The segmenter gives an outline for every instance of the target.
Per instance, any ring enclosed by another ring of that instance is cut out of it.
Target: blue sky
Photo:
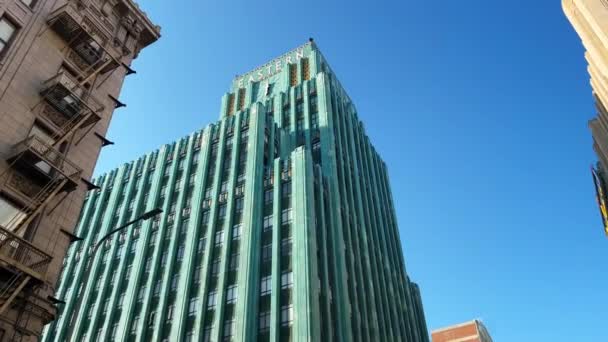
[[[129,106],[116,112],[108,136],[118,144],[104,149],[96,173],[104,172],[217,120],[221,95],[228,90],[232,78],[314,37],[353,100],[373,142],[389,166],[409,275],[421,286],[429,330],[475,318],[483,319],[496,342],[553,341],[608,341],[605,321],[608,314],[607,238],[603,235],[588,166],[594,161],[587,121],[595,114],[581,43],[563,14],[559,1],[410,1],[252,1],[216,0],[140,1],[141,6],[163,27],[163,39],[143,52],[133,66],[139,73],[128,77],[121,99]]]

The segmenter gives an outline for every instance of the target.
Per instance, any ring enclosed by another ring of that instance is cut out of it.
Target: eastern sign
[[[296,63],[305,57],[305,46],[302,46],[280,57],[275,59],[256,69],[242,76],[238,77],[235,81],[238,88],[243,88],[248,83],[261,81],[269,78],[279,73],[290,64]]]

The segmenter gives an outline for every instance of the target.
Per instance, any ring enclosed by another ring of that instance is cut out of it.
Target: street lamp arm
[[[96,243],[93,246],[92,254],[87,258],[85,270],[89,269],[98,249],[103,243],[106,240],[114,234],[124,229],[137,222],[144,220],[144,221],[154,217],[162,213],[164,211],[160,208],[156,208],[152,210],[143,214],[131,221],[109,232]],[[76,302],[75,307],[73,311],[76,316],[80,314],[80,311],[84,295],[81,297],[76,297]],[[74,327],[71,321],[68,326],[68,333],[67,335],[68,341],[74,342],[75,340],[72,335],[74,334]],[[84,278],[81,283],[83,285],[87,284],[91,272],[85,272]]]
[[[156,216],[163,212],[161,208],[156,208],[152,210],[141,215],[133,220],[128,222],[121,226],[109,232],[98,241],[93,247],[92,255],[94,255],[99,247],[106,240],[114,234],[124,229],[137,222],[147,220]]]

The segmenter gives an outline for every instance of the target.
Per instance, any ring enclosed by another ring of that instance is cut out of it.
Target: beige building
[[[77,237],[72,234],[85,194],[94,187],[88,182],[102,146],[110,144],[105,135],[114,110],[123,105],[118,99],[125,76],[134,72],[129,66],[140,51],[160,37],[160,28],[154,25],[132,0],[0,0],[0,341],[33,341],[38,339],[44,325],[55,319],[60,300],[54,298],[55,285],[67,247]]]
[[[586,50],[585,57],[588,63],[588,71],[590,75],[590,83],[592,87],[597,110],[597,117],[591,120],[589,124],[594,140],[594,148],[599,160],[597,167],[593,168],[595,187],[596,185],[598,203],[602,217],[605,231],[608,235],[608,214],[606,208],[606,184],[608,184],[608,113],[607,109],[608,101],[608,0],[562,0],[563,9],[566,15],[579,35]]]
[[[492,342],[490,335],[486,328],[480,320],[475,320],[439,329],[432,332],[432,342]]]

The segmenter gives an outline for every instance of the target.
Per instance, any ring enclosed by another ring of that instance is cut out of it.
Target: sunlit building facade
[[[48,327],[43,341],[167,341],[429,341],[419,288],[407,276],[386,167],[366,135],[355,108],[313,40],[246,74],[235,77],[229,92],[222,99],[220,121],[94,179],[100,189],[88,194],[76,234],[85,240],[74,243],[65,261],[58,295],[66,302],[59,320]],[[157,206],[165,211],[157,219],[135,224],[113,238],[93,257],[87,252],[95,241],[112,229]],[[78,302],[82,303],[82,310],[74,316]],[[83,284],[84,273],[90,273],[90,280]],[[94,258],[87,270],[88,258]]]
[[[588,71],[590,75],[590,82],[596,107],[596,117],[589,122],[594,142],[593,147],[598,157],[598,163],[592,167],[592,172],[604,231],[608,236],[608,212],[607,205],[608,201],[606,184],[608,186],[608,113],[607,109],[608,101],[608,0],[561,0],[564,12],[579,35],[586,50],[585,57],[588,63]]]

